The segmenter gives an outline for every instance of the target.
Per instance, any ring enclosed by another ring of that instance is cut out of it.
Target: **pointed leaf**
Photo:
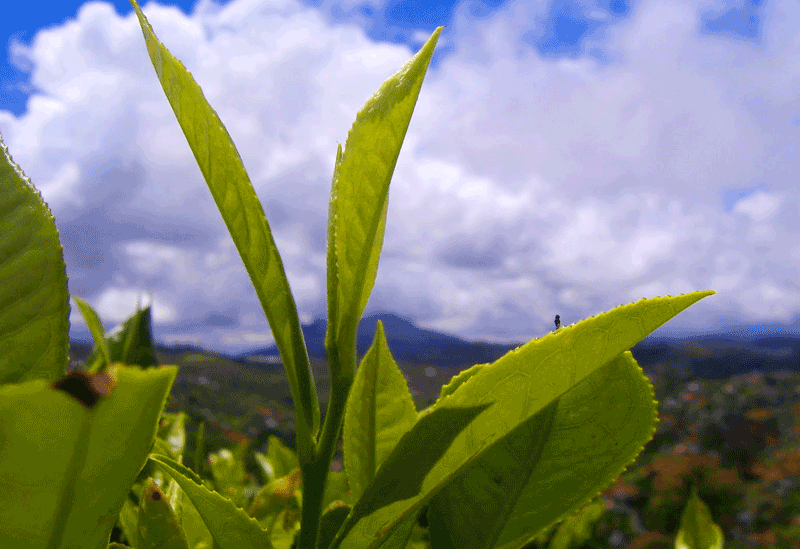
[[[374,478],[376,472],[400,440],[416,423],[417,411],[406,381],[390,353],[382,324],[379,319],[373,343],[362,360],[355,377],[347,403],[343,429],[343,450],[344,466],[353,497],[357,500]]]
[[[101,359],[98,368],[90,368],[87,370],[95,373],[100,369],[105,367],[113,362],[104,335],[102,323],[97,314],[89,304],[77,296],[72,296],[76,302],[94,340],[94,348],[93,352],[88,358],[84,364],[91,365],[97,360],[97,354],[99,354]],[[125,363],[122,359],[117,361]]]
[[[644,299],[559,330],[511,351],[492,364],[482,368],[453,392],[422,412],[415,427],[403,437],[379,470],[374,480],[357,503],[336,540],[334,548],[379,547],[400,520],[419,511],[425,503],[469,466],[516,429],[524,430],[529,420],[547,408],[558,405],[558,400],[574,387],[684,309],[714,292],[706,291],[671,297]]]
[[[247,475],[244,462],[244,452],[247,447],[247,443],[240,443],[233,453],[225,447],[218,452],[209,455],[209,460],[216,490],[232,500],[235,505],[242,506],[245,498],[244,491]]]
[[[190,549],[211,549],[213,545],[213,538],[205,524],[191,501],[172,476],[167,473],[163,468],[157,467],[151,461],[145,466],[152,465],[156,475],[162,478],[162,481],[167,481],[167,487],[165,494],[174,515],[175,519],[186,538]],[[140,501],[146,497],[145,487],[151,478],[147,477],[140,496]],[[157,453],[169,458],[168,453]],[[135,525],[138,532],[138,518]],[[152,453],[156,453],[157,444]],[[125,527],[123,523],[123,530],[125,533]],[[178,463],[182,463],[179,457]],[[136,539],[129,536],[128,539]]]
[[[536,533],[575,510],[582,508],[613,482],[634,460],[654,434],[657,422],[657,410],[652,387],[630,352],[626,351],[593,373],[556,401],[558,406],[548,406],[490,448],[481,458],[474,461],[455,479],[433,497],[429,510],[430,535],[432,543],[441,548],[456,547],[515,549],[532,540]],[[448,529],[443,529],[445,516]]]
[[[594,526],[605,513],[606,509],[602,501],[596,500],[591,503],[561,523],[548,549],[569,549],[584,546],[592,537]]]
[[[158,365],[151,329],[151,305],[140,310],[137,302],[137,310],[122,323],[118,325],[107,335],[103,336],[102,331],[102,326],[95,312],[90,305],[76,296],[72,296],[78,304],[92,331],[95,342],[93,350],[85,362],[88,371],[96,372],[105,367],[106,360],[105,356],[107,352],[110,363],[119,362],[130,365],[136,365],[146,368]],[[98,323],[99,327],[92,328],[93,323]],[[101,338],[102,343],[98,344],[98,334]]]
[[[713,522],[710,511],[707,506],[697,494],[695,486],[693,487],[691,496],[682,514],[680,529],[676,538],[675,549],[723,549],[724,537],[721,528]]]
[[[203,484],[201,478],[188,468],[164,456],[152,454],[148,458],[168,471],[190,499],[211,533],[220,549],[272,549],[273,545],[267,532],[261,528],[256,520],[246,514],[244,510],[236,506],[228,499],[216,492],[207,489]]]
[[[69,300],[65,262],[54,219],[40,193],[11,157],[0,135],[0,383],[19,383],[36,379],[55,381],[64,376],[69,360]]]
[[[166,496],[153,481],[149,479],[142,494],[138,525],[138,549],[145,549],[167,547],[171,549],[189,549],[188,541],[175,516]]]
[[[356,330],[374,284],[384,235],[390,181],[435,46],[443,27],[437,27],[426,43],[395,75],[388,79],[359,112],[347,138],[345,152],[338,144],[329,209],[327,270],[328,321],[325,345],[327,350],[337,343],[344,374],[350,375],[355,366]],[[329,360],[333,368],[338,361]],[[332,376],[340,374],[332,370]]]
[[[279,478],[288,474],[299,466],[299,462],[294,452],[288,447],[277,437],[273,435],[269,435],[267,445],[267,457],[272,468],[272,478]]]
[[[52,386],[42,379],[0,387],[0,518],[0,547],[105,547],[124,502],[154,443],[159,419],[177,372],[177,366],[166,366],[146,371],[114,363],[101,374],[72,373]]]
[[[285,367],[292,394],[297,406],[297,436],[299,453],[309,459],[313,455],[314,441],[319,429],[320,413],[318,399],[296,308],[279,254],[262,207],[231,138],[217,114],[208,103],[194,78],[157,38],[135,0],[131,0],[141,26],[149,55],[161,84],[246,268],[267,318]]]

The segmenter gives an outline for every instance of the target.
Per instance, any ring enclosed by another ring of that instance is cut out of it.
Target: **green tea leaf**
[[[0,548],[39,547],[105,547],[133,483],[145,463],[156,436],[159,419],[178,369],[175,365],[146,370],[114,364],[101,374],[83,374],[96,396],[89,407],[76,389],[57,382],[52,386],[42,379],[0,387],[0,494],[0,516],[10,520],[0,520]],[[103,385],[110,377],[112,385]]]
[[[582,546],[591,539],[594,526],[606,512],[605,506],[601,500],[597,499],[573,515],[569,517],[560,524],[550,544],[548,549],[569,549]]]
[[[696,487],[693,486],[690,498],[682,514],[680,529],[676,538],[675,549],[723,549],[724,537],[721,528],[714,523],[709,509],[697,494]]]
[[[329,211],[327,267],[328,322],[325,343],[333,376],[343,375],[352,377],[355,366],[356,330],[374,284],[384,235],[390,181],[432,55],[442,27],[437,27],[425,45],[395,75],[388,79],[359,112],[348,135],[344,154],[339,143],[334,170]],[[330,360],[331,348],[336,344],[341,361]],[[345,372],[334,371],[340,363]]]
[[[296,403],[298,452],[301,459],[310,459],[313,454],[320,423],[320,412],[318,399],[296,308],[279,254],[261,204],[250,181],[233,141],[216,113],[208,103],[194,78],[157,38],[135,0],[130,0],[138,17],[150,58],[162,87],[188,142],[246,268],[267,318],[285,367],[292,395]]]
[[[654,434],[657,421],[657,410],[652,387],[630,352],[626,351],[584,379],[556,401],[513,430],[472,463],[431,499],[428,516],[431,540],[438,548],[459,547],[515,549],[532,540],[538,531],[561,519],[565,515],[583,507],[613,482],[636,457]],[[560,529],[555,540],[568,534]]]
[[[320,521],[320,528],[319,547],[323,548],[327,548],[333,540],[337,531],[344,522],[351,509],[351,506],[341,501],[336,501],[325,510]]]
[[[95,342],[93,350],[86,360],[87,371],[96,372],[103,368],[109,363],[120,362],[129,365],[133,364],[146,368],[159,365],[155,352],[155,348],[151,332],[151,305],[140,310],[138,301],[136,311],[122,323],[110,331],[108,335],[103,336],[102,329],[99,319],[89,304],[73,296],[78,303],[92,331]],[[94,315],[93,319],[87,318],[86,314]],[[93,323],[97,323],[93,329]]]
[[[516,508],[500,510],[508,515],[509,528],[499,533],[483,531],[489,543],[493,537],[499,546],[517,539],[517,535],[534,534],[565,513],[573,510],[597,494],[597,477],[607,476],[609,463],[630,461],[638,452],[631,454],[629,444],[654,428],[652,397],[647,401],[641,380],[634,384],[636,369],[631,355],[623,353],[678,313],[714,291],[704,291],[673,297],[643,299],[553,332],[513,350],[467,379],[456,390],[419,414],[418,422],[400,441],[377,472],[374,480],[358,501],[331,549],[379,548],[400,521],[414,514],[484,455],[507,456],[501,463],[518,468],[535,466],[536,476],[526,481],[555,484],[567,476],[568,486],[577,490],[560,510],[551,497],[520,504],[526,506],[539,505],[539,511],[531,515],[528,526],[514,519]],[[558,429],[566,419],[577,421],[588,412],[602,413],[591,432],[605,428],[601,454],[596,456],[587,447],[563,448],[571,441],[586,443],[577,432],[570,439],[568,431],[548,439],[548,429]],[[608,372],[598,370],[607,365],[617,376],[628,377],[627,385],[612,386],[608,399],[623,394],[634,402],[621,401],[598,411],[592,404],[602,389],[598,381],[609,382]],[[610,427],[603,416],[613,417],[621,411],[629,414],[624,425],[633,430],[623,436],[616,433],[619,423]],[[502,471],[494,471],[485,460],[486,479],[501,487],[510,482]],[[542,446],[540,434],[546,442],[557,446]],[[580,461],[570,464],[569,455]],[[517,499],[508,498],[516,507]],[[536,458],[541,447],[542,459]]]
[[[269,435],[267,443],[267,452],[266,456],[257,452],[255,453],[256,459],[261,465],[265,473],[266,481],[286,476],[292,471],[300,466],[296,455],[290,448],[283,444],[279,438],[273,435]]]
[[[403,374],[391,354],[386,340],[382,322],[378,320],[373,343],[362,360],[355,377],[347,402],[343,430],[343,448],[345,471],[353,500],[357,501],[374,479],[376,472],[394,449],[401,438],[415,425],[418,416],[414,402]],[[416,522],[416,515],[409,515],[399,522],[383,545],[388,548],[405,549]]]
[[[89,368],[88,370],[94,372],[111,364],[112,360],[104,337],[103,326],[97,314],[89,304],[77,296],[72,296],[79,308],[89,329],[94,341],[94,355],[99,353],[101,361],[98,364],[99,368]],[[92,365],[97,357],[91,355],[86,361],[86,365]]]
[[[245,498],[244,489],[246,480],[245,455],[247,444],[241,443],[236,446],[233,452],[227,448],[223,448],[218,452],[210,454],[208,458],[216,490],[230,498],[236,506],[243,506]]]
[[[148,458],[164,468],[180,486],[189,498],[202,518],[220,549],[273,549],[268,532],[262,529],[256,520],[246,514],[244,510],[234,505],[232,501],[205,487],[200,477],[190,469],[164,456],[152,454]]]
[[[65,262],[54,219],[40,193],[12,158],[0,135],[0,384],[19,383],[36,379],[54,381],[64,376],[69,362],[69,300]]]
[[[139,514],[137,549],[156,549],[166,547],[173,549],[189,549],[189,545],[184,532],[180,526],[164,492],[151,479],[147,479],[141,499],[141,510]]]
[[[364,491],[372,482],[378,469],[395,447],[400,439],[413,427],[417,420],[417,411],[405,378],[391,355],[386,340],[382,322],[378,320],[373,343],[362,360],[348,398],[343,429],[343,447],[344,463],[350,489],[355,499],[359,499]]]
[[[451,380],[440,389],[440,395],[438,400],[441,400],[455,392],[455,390],[474,376],[485,367],[491,364],[476,364],[464,370],[463,370],[451,378]]]

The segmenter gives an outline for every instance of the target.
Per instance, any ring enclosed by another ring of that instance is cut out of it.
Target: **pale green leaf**
[[[296,308],[279,254],[262,207],[231,138],[218,116],[206,100],[200,87],[192,76],[158,39],[135,0],[130,0],[139,19],[149,55],[159,80],[247,270],[268,321],[284,364],[292,395],[296,403],[298,451],[308,459],[312,457],[320,422],[320,411],[312,374]]]
[[[164,468],[180,486],[192,502],[220,549],[272,549],[273,545],[268,534],[255,519],[247,515],[243,509],[235,506],[233,502],[215,491],[210,490],[204,486],[200,477],[190,469],[164,456],[152,454],[148,458]]]
[[[362,360],[348,398],[343,429],[343,445],[344,465],[352,494],[357,500],[374,478],[376,471],[392,451],[398,442],[416,423],[417,411],[405,378],[392,357],[386,341],[382,322],[378,320],[373,343]]]
[[[442,27],[438,27],[426,43],[395,75],[388,79],[359,112],[348,134],[344,154],[339,144],[334,169],[329,210],[327,266],[328,321],[325,345],[329,352],[338,352],[340,361],[329,360],[332,368],[343,367],[345,372],[332,371],[331,376],[350,375],[355,366],[355,350],[356,330],[374,284],[384,235],[390,183],[405,135],[432,55]]]
[[[428,514],[431,540],[440,548],[457,548],[467,545],[474,549],[517,549],[534,538],[537,532],[590,502],[630,465],[655,432],[657,413],[652,386],[636,363],[631,353],[626,351],[584,379],[556,401],[519,426],[495,444],[480,458],[474,461],[432,498]],[[560,530],[557,539],[567,537],[566,531]]]
[[[675,549],[723,549],[724,537],[721,528],[713,522],[710,511],[707,506],[697,494],[696,487],[693,487],[691,495],[682,513],[680,529],[677,535],[675,543]]]
[[[63,389],[56,389],[43,380],[0,386],[0,494],[0,516],[11,520],[0,520],[0,547],[19,548],[69,547],[92,548],[105,547],[132,485],[143,466],[156,437],[159,418],[178,370],[175,365],[146,370],[114,364],[102,373],[89,375],[75,372],[58,384],[65,384]],[[102,394],[85,405],[75,395],[88,394],[90,386]]]
[[[69,300],[65,262],[54,219],[40,193],[14,161],[0,135],[0,383],[19,383],[35,379],[54,381],[64,376],[69,360]]]
[[[609,381],[600,367],[608,365],[623,378],[634,370],[623,353],[678,313],[714,291],[704,291],[673,297],[646,299],[620,307],[549,334],[511,351],[495,362],[482,368],[454,391],[421,413],[415,426],[402,438],[377,472],[374,480],[354,507],[332,549],[339,547],[347,549],[380,547],[401,520],[414,514],[472,464],[488,453],[506,453],[508,461],[523,466],[533,459],[538,472],[526,482],[556,482],[565,475],[571,476],[569,486],[576,490],[567,509],[540,508],[538,519],[525,527],[515,520],[514,508],[508,515],[512,528],[503,530],[495,539],[502,545],[526,532],[532,535],[563,514],[578,507],[596,495],[597,481],[593,476],[609,465],[607,445],[619,444],[617,459],[627,462],[633,457],[627,444],[653,428],[652,399],[641,409],[642,389],[622,393],[639,399],[631,403],[620,402],[606,412],[612,415],[635,406],[628,422],[633,428],[632,437],[616,439],[615,429],[608,427],[602,417],[596,419],[599,430],[605,424],[608,432],[599,456],[582,455],[581,470],[563,466],[569,462],[535,457],[540,448],[556,457],[562,455],[544,446],[536,437],[539,431],[547,442],[547,432],[562,413],[575,420],[584,413],[574,395],[594,398],[593,383]],[[505,486],[509,479],[490,475],[492,481]],[[565,397],[571,404],[562,410],[561,397]],[[486,539],[490,540],[497,533],[487,532]],[[558,444],[568,443],[563,433]],[[614,386],[610,398],[620,391]],[[583,437],[576,434],[574,439],[579,442]]]

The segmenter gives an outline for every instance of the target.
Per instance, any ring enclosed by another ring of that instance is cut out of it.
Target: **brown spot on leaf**
[[[76,399],[88,408],[92,409],[96,405],[100,398],[106,396],[111,393],[116,385],[114,378],[106,371],[95,374],[79,371],[72,371],[62,379],[52,384],[54,389],[63,391]]]

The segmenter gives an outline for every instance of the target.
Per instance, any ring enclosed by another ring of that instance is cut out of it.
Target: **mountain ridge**
[[[362,357],[373,343],[377,320],[381,320],[389,347],[394,360],[443,367],[460,367],[493,362],[511,350],[525,343],[505,343],[471,342],[458,337],[418,327],[411,320],[389,312],[377,312],[361,319],[357,333],[357,357]],[[734,334],[717,334],[701,336],[696,335],[681,339],[657,338],[645,339],[632,348],[637,360],[647,363],[676,361],[679,355],[694,349],[701,349],[703,354],[738,354],[770,361],[789,357],[800,356],[800,338],[778,335],[755,337],[750,340]],[[233,355],[227,355],[195,345],[166,345],[155,342],[155,348],[161,351],[198,353],[224,358],[237,362],[265,363],[267,367],[280,365],[280,356],[276,344]],[[318,317],[312,323],[301,326],[310,359],[327,360],[324,344],[327,321]],[[73,340],[71,346],[84,348],[93,342]],[[745,362],[735,368],[747,367]]]

